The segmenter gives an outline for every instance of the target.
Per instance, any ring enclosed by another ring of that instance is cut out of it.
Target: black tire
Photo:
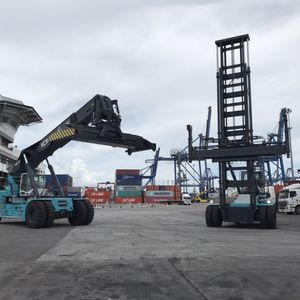
[[[212,221],[213,227],[221,227],[222,225],[222,214],[220,209],[219,206],[213,206],[212,215]]]
[[[276,210],[275,206],[270,206],[268,207],[267,208],[267,221],[268,225],[267,228],[270,229],[276,229],[277,225],[277,219]]]
[[[212,205],[208,205],[206,208],[205,214],[205,218],[207,227],[211,227],[213,226],[212,217],[213,206]]]
[[[295,213],[296,215],[300,215],[300,206],[297,206],[295,209]]]
[[[71,215],[71,216],[68,217],[69,223],[74,226],[86,225],[85,224],[85,223],[87,219],[87,207],[85,203],[85,201],[80,200],[77,200],[73,201],[73,211]]]
[[[27,206],[25,214],[25,218],[27,226],[31,228],[40,228],[45,226],[47,215],[47,210],[45,205],[40,201],[31,201]]]
[[[84,225],[88,225],[93,221],[94,215],[94,209],[93,205],[89,202],[91,201],[85,200],[84,202],[86,206],[87,212],[87,214],[86,219]]]
[[[261,228],[265,229],[268,228],[267,210],[267,207],[266,206],[262,206],[261,208],[260,206],[260,224]]]
[[[55,219],[55,211],[51,202],[47,201],[43,201],[41,202],[45,205],[47,212],[46,221],[44,227],[48,227],[47,228],[52,226]]]

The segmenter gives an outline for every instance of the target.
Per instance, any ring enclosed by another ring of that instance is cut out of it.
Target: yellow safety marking
[[[68,128],[61,131],[58,131],[51,134],[48,138],[51,142],[52,141],[62,139],[75,134],[75,129],[71,128]]]

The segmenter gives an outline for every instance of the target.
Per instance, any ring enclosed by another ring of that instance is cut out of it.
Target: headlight
[[[267,204],[271,204],[272,203],[271,200],[267,200],[267,202],[266,200]]]
[[[209,203],[212,204],[215,202],[212,200],[210,200]]]

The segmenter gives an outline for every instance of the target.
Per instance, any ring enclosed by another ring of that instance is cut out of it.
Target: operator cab
[[[34,195],[34,191],[32,186],[30,180],[28,173],[24,173],[21,175],[20,188],[20,196],[29,197],[33,196]],[[47,189],[45,188],[46,184],[46,179],[45,175],[34,175],[34,181],[38,190],[39,194],[42,196],[46,196],[48,193]]]

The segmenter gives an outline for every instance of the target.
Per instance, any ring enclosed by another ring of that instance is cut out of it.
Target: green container
[[[142,191],[117,191],[116,193],[116,197],[123,197],[125,198],[130,197],[128,198],[132,197],[133,198],[138,197],[142,197]]]

